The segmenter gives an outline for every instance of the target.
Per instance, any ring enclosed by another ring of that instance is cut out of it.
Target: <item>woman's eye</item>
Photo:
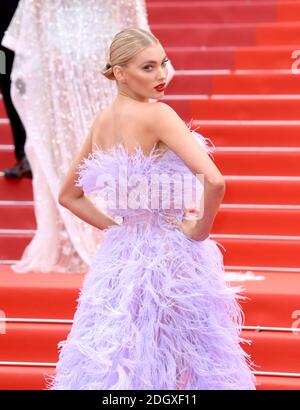
[[[148,68],[152,68],[154,66],[150,65],[148,65],[144,67],[144,69],[149,71]],[[170,60],[167,59],[163,61],[162,64],[162,65],[166,65],[166,63]]]

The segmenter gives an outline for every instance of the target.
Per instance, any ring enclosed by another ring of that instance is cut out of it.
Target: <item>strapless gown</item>
[[[172,389],[205,390],[255,389],[254,364],[241,345],[252,342],[241,337],[241,328],[244,322],[244,315],[239,302],[241,287],[232,287],[226,282],[222,254],[216,242],[209,238],[199,241],[188,238],[170,218],[181,219],[184,213],[184,206],[175,206],[180,198],[183,176],[193,182],[188,201],[192,202],[199,186],[198,181],[181,159],[171,150],[161,153],[155,147],[147,157],[139,146],[130,156],[124,145],[119,144],[107,151],[97,149],[79,164],[79,176],[76,182],[89,195],[95,195],[107,212],[120,223],[105,230],[104,239],[83,282],[72,327],[67,339],[58,343],[59,357],[55,376],[46,375],[46,389],[145,390]],[[196,140],[210,153],[207,139],[196,132],[191,131]],[[171,185],[170,196],[162,195],[163,187],[171,180],[175,183]],[[155,176],[162,178],[164,183],[155,184]],[[137,193],[137,185],[144,188]],[[171,198],[168,208],[166,197]],[[138,208],[135,203],[144,204]],[[114,196],[117,187],[118,195]]]

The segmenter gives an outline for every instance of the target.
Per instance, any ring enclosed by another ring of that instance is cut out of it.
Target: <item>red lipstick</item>
[[[161,83],[155,87],[154,88],[159,92],[163,91],[165,89],[166,83]]]

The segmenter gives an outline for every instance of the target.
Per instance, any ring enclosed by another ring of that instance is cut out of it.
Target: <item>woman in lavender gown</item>
[[[59,342],[59,358],[55,376],[46,375],[47,389],[94,389],[98,390],[219,389],[255,389],[255,379],[251,370],[252,362],[239,343],[246,341],[239,336],[244,317],[238,302],[240,287],[229,287],[225,280],[222,255],[216,243],[209,236],[213,221],[224,194],[224,179],[210,157],[210,148],[205,137],[189,129],[172,108],[160,101],[149,104],[149,100],[163,97],[167,73],[167,57],[160,41],[148,31],[132,28],[117,33],[111,43],[108,62],[102,73],[109,79],[117,82],[118,94],[111,105],[97,115],[84,144],[71,166],[60,192],[59,203],[86,222],[105,232],[103,241],[84,279],[72,328],[66,340]],[[93,195],[105,204],[106,212],[100,211],[86,195]],[[197,211],[193,214],[187,210],[194,202]]]

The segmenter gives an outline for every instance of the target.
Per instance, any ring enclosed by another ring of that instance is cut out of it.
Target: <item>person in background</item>
[[[17,162],[15,166],[4,170],[4,176],[11,178],[27,177],[31,178],[32,176],[30,166],[25,154],[24,149],[26,138],[26,133],[23,125],[16,111],[11,99],[10,92],[11,82],[10,77],[12,69],[14,57],[14,52],[0,45],[1,55],[4,56],[4,72],[1,72],[0,77],[0,88],[7,114],[11,125],[15,149],[15,155]],[[0,0],[0,43],[18,5],[19,0]]]
[[[125,2],[120,0],[20,0],[17,10],[3,40],[3,45],[15,52],[15,62],[12,74],[12,95],[14,103],[24,123],[27,135],[25,150],[33,172],[33,189],[37,227],[36,233],[22,255],[21,260],[12,266],[13,271],[21,273],[30,271],[45,272],[83,272],[88,269],[90,261],[103,237],[103,232],[82,221],[60,205],[57,200],[59,190],[72,160],[78,151],[97,112],[102,111],[111,103],[117,92],[116,83],[107,81],[101,74],[101,68],[106,61],[108,47],[115,33],[129,26],[149,29],[144,0],[129,0]]]

